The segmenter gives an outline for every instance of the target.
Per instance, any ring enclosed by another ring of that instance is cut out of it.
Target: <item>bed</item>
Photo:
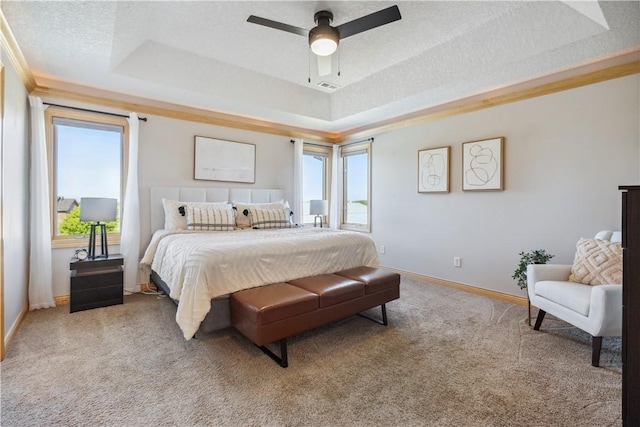
[[[323,228],[303,227],[256,229],[249,228],[219,231],[201,231],[178,228],[168,229],[163,200],[183,202],[182,207],[187,207],[191,218],[191,207],[203,202],[214,203],[234,202],[238,206],[268,206],[282,202],[285,198],[282,190],[175,187],[153,187],[151,191],[151,220],[153,236],[141,263],[149,269],[152,281],[177,302],[176,320],[186,339],[192,338],[198,330],[206,332],[230,326],[228,296],[232,293],[244,289],[315,275],[334,272],[362,265],[377,267],[379,262],[374,243],[368,234]],[[241,216],[247,211],[241,208],[240,212],[234,211],[234,215]],[[256,219],[258,211],[251,207],[251,215]]]

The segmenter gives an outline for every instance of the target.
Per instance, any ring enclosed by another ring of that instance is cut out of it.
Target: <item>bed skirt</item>
[[[211,309],[200,325],[198,332],[207,333],[226,328],[231,326],[229,302],[229,295],[224,295],[211,300]],[[170,295],[169,287],[166,284],[155,271],[151,270],[151,281],[155,284],[157,288],[161,290],[168,296]],[[179,301],[171,299],[177,306]]]

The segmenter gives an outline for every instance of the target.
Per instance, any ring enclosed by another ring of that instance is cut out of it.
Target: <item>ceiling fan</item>
[[[331,56],[336,50],[341,40],[354,35],[402,19],[397,4],[385,9],[372,13],[335,27],[331,26],[333,15],[330,11],[320,11],[315,13],[314,18],[317,26],[309,30],[252,15],[246,20],[248,22],[307,37],[312,52],[318,56],[318,75],[323,76],[331,73]]]

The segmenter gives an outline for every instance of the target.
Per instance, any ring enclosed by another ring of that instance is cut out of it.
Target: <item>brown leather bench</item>
[[[291,336],[348,317],[377,306],[382,306],[382,321],[363,316],[387,326],[386,302],[399,298],[400,274],[369,267],[358,267],[353,269],[303,278],[240,291],[230,295],[231,324],[283,367],[288,367],[286,339]],[[278,341],[280,345],[280,358],[265,346]]]

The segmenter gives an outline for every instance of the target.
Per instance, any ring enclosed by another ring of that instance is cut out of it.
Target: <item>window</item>
[[[370,143],[342,147],[341,152],[342,167],[343,173],[342,228],[363,231],[370,231]]]
[[[329,200],[330,190],[330,178],[331,158],[332,148],[313,145],[305,145],[303,152],[303,209],[302,222],[306,224],[314,223],[314,216],[309,213],[311,200]],[[327,223],[326,218],[323,222]]]
[[[76,247],[85,243],[83,239],[88,235],[90,223],[79,221],[81,197],[105,197],[117,199],[118,209],[118,219],[107,223],[107,231],[111,236],[109,240],[110,244],[119,244],[120,220],[126,175],[126,159],[128,144],[128,124],[127,119],[95,113],[82,112],[50,106],[45,112],[49,161],[49,166],[53,247]]]

